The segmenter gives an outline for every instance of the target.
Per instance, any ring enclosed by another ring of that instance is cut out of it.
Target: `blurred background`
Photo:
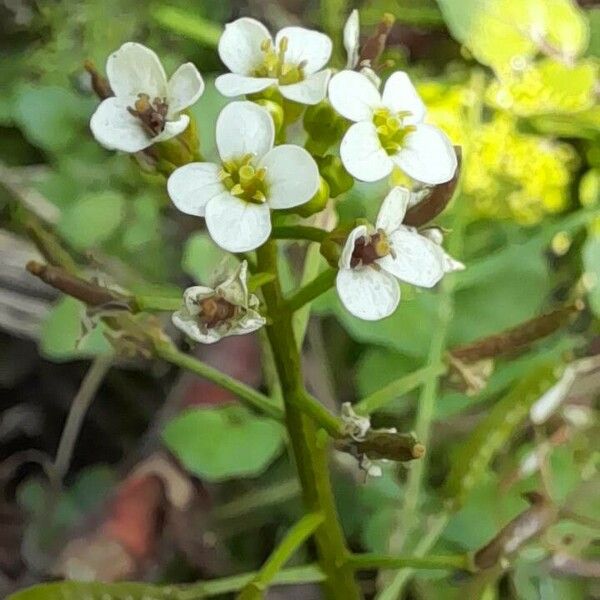
[[[241,409],[230,394],[158,361],[115,358],[101,326],[75,300],[59,296],[24,271],[25,262],[39,256],[35,243],[52,226],[70,253],[93,277],[132,289],[175,290],[206,279],[223,258],[196,221],[170,207],[162,177],[142,172],[134,159],[103,150],[90,135],[88,123],[97,101],[82,63],[89,59],[102,71],[108,54],[127,40],[142,42],[157,51],[169,74],[182,62],[193,60],[205,77],[208,89],[194,107],[204,156],[214,155],[213,123],[224,102],[211,83],[222,68],[215,48],[224,23],[241,16],[255,16],[274,30],[293,23],[323,30],[336,42],[332,66],[344,67],[341,27],[352,8],[360,8],[363,39],[371,35],[386,12],[396,17],[384,56],[391,63],[381,73],[408,69],[429,108],[429,119],[443,128],[465,155],[459,192],[440,223],[448,229],[449,251],[469,268],[435,293],[403,289],[402,305],[392,317],[377,323],[360,322],[342,309],[332,292],[316,302],[308,328],[304,359],[309,387],[334,411],[425,365],[437,363],[446,351],[560,308],[570,316],[550,335],[498,359],[468,365],[468,377],[440,381],[405,394],[376,414],[374,424],[429,435],[427,467],[386,466],[382,477],[365,481],[353,458],[335,453],[332,462],[338,504],[350,545],[356,551],[461,553],[503,541],[499,532],[538,507],[521,496],[533,491],[549,493],[557,513],[499,569],[494,559],[486,575],[463,580],[440,572],[361,574],[367,598],[462,598],[569,599],[600,598],[600,497],[597,405],[600,361],[600,121],[598,74],[600,10],[596,1],[544,0],[250,0],[135,2],[124,0],[0,0],[0,596],[54,577],[180,583],[256,569],[303,509],[282,430]],[[248,336],[193,350],[200,358],[256,386],[263,385],[259,337]],[[535,372],[568,366],[571,373],[554,411],[538,424],[528,417]],[[340,222],[374,216],[387,183],[356,186],[335,204]],[[292,288],[300,280],[305,248],[292,242],[285,249],[286,281]],[[271,598],[320,598],[317,585],[275,587]],[[297,565],[314,560],[311,547],[294,558]],[[177,417],[194,412],[193,429]]]

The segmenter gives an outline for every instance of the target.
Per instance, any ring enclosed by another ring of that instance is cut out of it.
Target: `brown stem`
[[[114,94],[107,79],[99,73],[94,64],[91,60],[86,60],[84,63],[84,68],[90,75],[92,88],[100,100],[103,100],[114,95]]]
[[[580,301],[557,309],[548,313],[524,322],[514,327],[504,331],[464,345],[451,349],[450,353],[454,358],[466,363],[475,362],[488,358],[495,358],[503,355],[510,354],[523,348],[538,340],[550,335],[570,321],[573,315],[578,313],[583,309],[583,305]]]
[[[523,546],[526,542],[542,533],[557,519],[559,513],[556,507],[543,495],[536,492],[525,495],[531,506],[512,520],[487,544],[474,554],[474,565],[480,569],[489,569],[497,565],[503,557],[511,555]]]
[[[38,277],[47,284],[93,307],[105,306],[120,307],[124,309],[130,309],[133,299],[130,297],[112,291],[106,288],[87,281],[77,276],[70,273],[63,268],[50,265],[45,265],[35,261],[29,261],[26,266],[27,270],[32,274]]]
[[[453,177],[450,181],[434,186],[430,193],[421,201],[407,210],[403,223],[415,227],[420,227],[430,222],[444,210],[452,198],[457,188],[461,170],[462,154],[460,145],[454,147],[456,153],[458,164],[457,168]]]
[[[384,459],[391,460],[398,462],[405,462],[414,460],[422,457],[425,453],[425,446],[418,442],[412,434],[404,434],[387,431],[370,430],[362,440],[356,440],[348,439],[336,440],[336,449],[355,455],[366,455],[369,459],[376,460]]]

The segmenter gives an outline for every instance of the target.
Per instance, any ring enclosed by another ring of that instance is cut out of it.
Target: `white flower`
[[[399,71],[392,74],[387,81],[382,95],[373,83],[364,75],[355,71],[345,70],[333,76],[329,85],[329,99],[336,111],[354,123],[347,131],[341,143],[340,154],[345,168],[356,178],[368,182],[380,180],[391,173],[395,165],[412,178],[420,182],[433,185],[445,182],[452,178],[457,166],[457,159],[451,142],[441,130],[424,122],[426,108],[406,73]]]
[[[358,9],[354,9],[350,14],[343,29],[343,42],[347,55],[347,60],[346,69],[359,71],[366,77],[379,89],[381,82],[379,77],[371,66],[370,61],[364,60],[359,66],[360,56],[360,22]]]
[[[244,252],[257,248],[267,240],[271,231],[270,209],[286,209],[306,203],[318,190],[320,183],[317,165],[308,152],[298,146],[288,144],[274,147],[274,124],[268,112],[257,104],[247,101],[231,102],[221,111],[216,124],[216,143],[221,159],[221,164],[195,162],[178,168],[169,178],[167,185],[169,195],[179,210],[188,214],[205,217],[209,234],[218,245],[231,252]]]
[[[351,11],[343,30],[343,42],[347,55],[347,63],[346,68],[352,70],[358,65],[360,48],[360,26],[359,13],[357,9]]]
[[[439,238],[431,233],[424,235],[412,227],[401,225],[412,193],[401,187],[394,187],[384,200],[376,221],[376,230],[371,230],[365,225],[358,226],[349,234],[340,258],[336,286],[339,297],[344,305],[353,315],[366,320],[376,320],[384,318],[393,313],[400,301],[400,288],[397,280],[421,287],[433,287],[447,272],[463,269],[463,265],[446,254],[438,242]]]
[[[193,63],[182,64],[168,80],[161,62],[154,52],[141,44],[130,42],[124,44],[108,58],[106,68],[107,77],[114,95],[102,101],[93,115],[90,124],[93,135],[100,144],[107,148],[133,153],[144,149],[155,143],[169,139],[183,132],[189,124],[189,117],[180,113],[198,100],[204,89],[204,81]]]
[[[327,35],[299,27],[287,27],[278,32],[273,43],[272,36],[263,24],[251,18],[241,18],[226,25],[225,30],[220,39],[218,49],[221,60],[231,72],[220,76],[216,79],[215,84],[220,93],[229,97],[259,92],[275,85],[283,97],[301,104],[314,105],[323,100],[327,92],[327,86],[331,73],[329,69],[322,70],[329,60],[333,44]]]
[[[247,264],[244,260],[230,277],[214,288],[199,286],[189,287],[184,293],[184,307],[172,315],[174,325],[192,339],[198,342],[209,344],[214,343],[227,336],[236,335],[241,335],[255,331],[264,325],[266,321],[258,312],[259,300],[254,294],[249,293],[247,286]]]

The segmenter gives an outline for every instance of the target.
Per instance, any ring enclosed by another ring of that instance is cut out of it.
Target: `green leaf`
[[[229,406],[221,408],[193,409],[182,414],[166,425],[162,438],[168,447],[191,472],[207,480],[218,481],[235,477],[249,477],[259,475],[279,453],[284,440],[283,428],[274,421],[253,416],[249,411],[237,406]]]
[[[587,285],[588,297],[589,305],[592,311],[596,316],[600,316],[600,235],[591,235],[586,241],[582,251],[582,255]]]
[[[464,550],[473,550],[485,544],[496,535],[500,527],[515,517],[527,507],[527,503],[520,495],[520,490],[514,487],[503,494],[497,493],[501,482],[495,473],[484,473],[459,511],[452,515],[444,531],[443,538],[455,544],[460,544]]]
[[[55,151],[63,150],[72,145],[86,125],[88,115],[89,103],[64,87],[23,85],[16,93],[14,115],[15,120],[29,140],[34,144],[46,150]]]
[[[139,583],[122,583],[108,584],[96,582],[62,582],[39,585],[9,596],[8,600],[73,600],[77,599],[96,600],[147,600],[151,598],[158,600],[178,600],[179,596],[172,586],[163,588],[157,586]]]
[[[588,26],[584,15],[571,0],[438,0],[443,15],[453,36],[470,50],[478,61],[500,71],[513,68],[515,60],[523,61],[534,58],[538,53],[555,54],[571,59],[580,55],[588,45]],[[535,32],[543,32],[543,40],[538,39]]]
[[[199,600],[238,591],[252,579],[256,573],[244,573],[242,574],[185,585],[177,585],[160,586],[134,582],[111,583],[65,581],[38,585],[11,595],[7,600],[168,600]],[[273,579],[273,584],[290,585],[324,581],[324,575],[317,565],[309,565],[286,568],[278,572]]]
[[[413,370],[418,367],[418,362],[407,358],[404,354],[388,350],[384,348],[370,348],[362,357],[358,365],[356,376],[357,392],[362,397],[370,395],[395,380],[408,374]]]
[[[201,17],[194,12],[172,6],[160,5],[154,8],[152,12],[152,16],[159,25],[176,33],[190,38],[202,44],[212,48],[216,48],[223,30],[222,26],[207,19]]]
[[[196,281],[205,285],[211,285],[216,272],[229,267],[234,268],[237,260],[234,256],[225,252],[215,244],[207,233],[202,232],[194,234],[188,238],[185,244],[182,261],[182,269]]]
[[[523,379],[506,395],[494,405],[485,418],[475,429],[465,443],[458,447],[451,461],[452,466],[445,485],[446,493],[458,506],[463,504],[472,490],[476,488],[495,455],[500,451],[527,416],[530,408],[537,399],[556,382],[555,363],[549,363],[536,369]]]
[[[414,299],[402,300],[397,310],[388,318],[377,321],[364,321],[353,316],[342,306],[334,289],[314,303],[315,312],[335,315],[339,321],[353,339],[360,342],[380,345],[405,354],[411,357],[421,358],[428,355],[429,343],[432,334],[437,302],[437,294],[428,290],[416,293]]]
[[[444,19],[453,37],[459,42],[466,43],[473,28],[473,22],[478,14],[484,7],[486,0],[437,0]]]
[[[200,98],[189,110],[196,120],[198,124],[201,144],[201,151],[204,159],[217,158],[218,154],[216,146],[213,126],[221,110],[227,103],[227,99],[218,92],[214,84],[214,80],[207,78],[205,90]]]
[[[82,325],[82,320],[85,315],[85,306],[80,302],[70,297],[63,297],[51,310],[42,327],[40,346],[40,352],[46,357],[52,360],[63,361],[86,357],[92,357],[103,354],[108,354],[113,350],[104,335],[104,326],[99,324],[86,334]]]
[[[590,41],[588,49],[588,55],[600,58],[600,8],[594,8],[587,12],[590,29]]]
[[[119,193],[109,191],[88,194],[84,196],[72,206],[64,212],[58,226],[59,231],[64,238],[76,248],[82,250],[99,245],[113,234],[123,219],[124,199]]]

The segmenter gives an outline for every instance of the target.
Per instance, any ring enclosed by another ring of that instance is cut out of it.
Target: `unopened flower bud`
[[[316,193],[308,202],[293,209],[296,213],[305,218],[322,211],[325,207],[330,197],[329,187],[327,181],[321,177],[320,180],[320,186]]]
[[[261,99],[256,100],[256,103],[263,107],[268,111],[272,118],[274,123],[276,136],[278,136],[281,131],[284,124],[284,111],[281,105],[275,101],[264,98],[259,98]]]
[[[334,198],[351,189],[354,183],[354,180],[344,167],[340,158],[334,155],[321,156],[315,157],[321,177],[326,181],[329,186],[330,197]]]
[[[303,123],[309,137],[307,147],[315,154],[323,155],[329,147],[338,143],[348,127],[345,120],[341,118],[328,101],[325,100],[316,105],[308,107],[305,113]]]

